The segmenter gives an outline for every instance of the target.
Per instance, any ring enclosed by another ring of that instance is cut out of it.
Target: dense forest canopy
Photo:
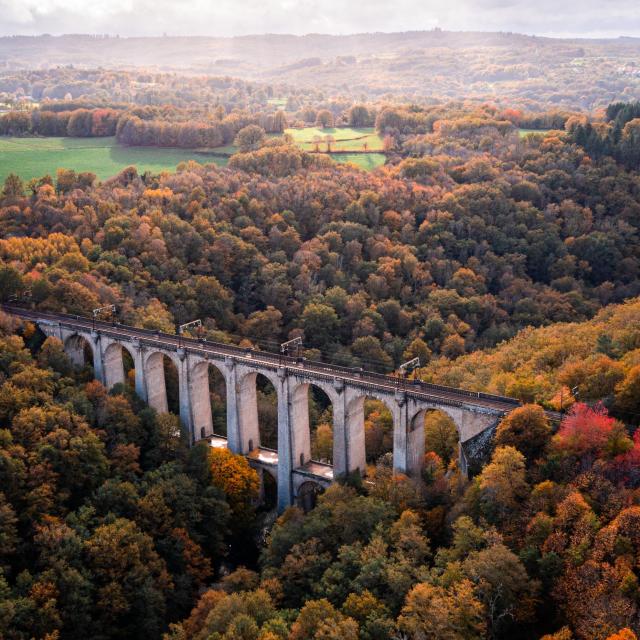
[[[226,167],[189,161],[160,174],[129,166],[105,181],[78,165],[23,181],[20,163],[3,180],[0,196],[0,301],[87,316],[115,304],[114,321],[173,334],[182,323],[201,319],[197,337],[273,351],[285,340],[301,339],[304,358],[395,374],[406,360],[420,359],[415,375],[431,382],[512,396],[523,403],[488,432],[486,464],[462,474],[456,424],[437,410],[424,418],[425,447],[420,478],[393,471],[393,418],[382,402],[368,398],[363,406],[367,473],[337,479],[308,513],[294,506],[276,518],[269,487],[243,456],[202,443],[192,447],[178,417],[178,372],[164,363],[169,413],[157,413],[135,396],[133,363],[123,361],[125,381],[109,390],[93,379],[92,365],[75,365],[58,340],[0,310],[0,639],[25,640],[140,638],[175,640],[508,640],[635,640],[640,634],[640,117],[636,40],[571,41],[502,34],[430,32],[337,37],[203,39],[135,39],[80,36],[0,39],[0,134],[8,140],[111,138],[124,148],[164,147],[225,153]],[[315,460],[332,461],[332,403],[314,391],[309,400],[311,451]],[[256,393],[262,445],[277,448],[276,389],[261,380]],[[384,165],[370,171],[329,158],[360,139],[360,153],[381,153]],[[226,433],[225,382],[210,374],[212,421],[217,435]],[[544,409],[558,411],[562,419],[551,425]],[[81,65],[73,52],[80,43],[87,50]],[[348,128],[353,140],[335,138]]]
[[[457,356],[475,348],[494,345],[525,327],[589,318],[603,305],[640,294],[637,224],[640,218],[637,175],[608,162],[595,163],[562,132],[524,138],[498,113],[483,109],[436,120],[433,133],[398,134],[397,161],[373,174],[329,164],[290,145],[286,139],[273,139],[260,149],[234,155],[228,169],[186,164],[175,174],[139,176],[133,168],[99,185],[89,176],[64,169],[52,180],[8,181],[0,223],[0,254],[15,277],[13,290],[5,287],[6,296],[29,288],[37,305],[80,313],[106,303],[118,303],[123,321],[169,328],[199,316],[211,332],[224,340],[279,341],[299,331],[315,356],[350,365],[369,363],[385,371],[397,366],[413,343],[427,345],[430,353]],[[395,131],[410,131],[399,111]],[[151,304],[163,313],[144,313]]]

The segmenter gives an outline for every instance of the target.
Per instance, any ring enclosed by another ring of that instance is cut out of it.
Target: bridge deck
[[[5,311],[31,321],[48,321],[60,323],[63,327],[77,331],[97,330],[111,338],[123,340],[139,340],[141,344],[172,350],[183,349],[187,352],[203,356],[231,357],[237,360],[273,368],[282,366],[295,375],[324,377],[326,379],[339,380],[364,389],[389,393],[402,392],[416,399],[455,406],[466,406],[482,408],[492,411],[505,413],[522,404],[516,399],[417,381],[412,381],[373,372],[354,369],[326,363],[304,360],[269,352],[242,348],[221,343],[204,341],[132,327],[116,323],[97,321],[85,317],[41,312],[12,305],[1,305]],[[548,412],[549,418],[557,420],[560,416],[554,412]]]

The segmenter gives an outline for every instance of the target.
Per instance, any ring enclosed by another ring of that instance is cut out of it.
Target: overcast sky
[[[513,31],[522,33],[554,36],[615,37],[621,35],[640,36],[640,0],[453,0],[65,0],[0,0],[0,35],[22,34],[99,33],[126,35],[204,35],[225,36],[264,33],[326,33],[341,34],[377,31],[396,31],[429,29],[437,26],[449,30]]]

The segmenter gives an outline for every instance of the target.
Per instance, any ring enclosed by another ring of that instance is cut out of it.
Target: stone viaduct
[[[84,366],[87,352],[91,352],[95,377],[109,388],[125,381],[124,350],[129,353],[134,364],[135,388],[138,395],[159,412],[166,412],[168,408],[163,360],[166,355],[178,371],[180,419],[193,444],[200,439],[210,439],[212,446],[226,446],[234,452],[247,455],[252,466],[275,477],[278,489],[278,509],[283,510],[311,487],[326,487],[333,479],[356,470],[365,471],[364,403],[366,398],[377,398],[388,407],[393,418],[393,465],[395,470],[410,475],[419,474],[424,452],[424,413],[436,409],[447,413],[456,424],[461,444],[494,427],[501,417],[520,404],[517,400],[487,394],[404,380],[394,377],[222,344],[190,339],[112,323],[98,322],[83,317],[44,313],[6,305],[5,311],[33,322],[47,335],[59,338],[75,365]],[[333,465],[312,461],[308,398],[311,385],[321,388],[330,400],[333,408]],[[277,391],[277,452],[261,447],[258,420],[256,381],[258,374],[265,376]],[[209,367],[215,367],[223,376],[226,384],[227,438],[214,436],[209,388]],[[466,460],[461,446],[461,468],[466,472]]]

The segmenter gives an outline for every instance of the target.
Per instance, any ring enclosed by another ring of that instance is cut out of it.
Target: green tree
[[[4,302],[8,301],[11,297],[20,293],[24,290],[24,287],[20,273],[14,268],[8,265],[0,265],[0,300]]]
[[[233,143],[238,147],[241,152],[255,151],[261,147],[266,139],[266,135],[264,129],[257,125],[249,125],[239,130]]]
[[[464,573],[475,586],[476,597],[484,604],[488,624],[493,636],[500,635],[514,623],[522,623],[530,621],[534,617],[537,598],[538,584],[530,580],[524,566],[518,557],[503,544],[499,543],[470,554],[464,561],[462,567]]]
[[[318,348],[322,350],[326,349],[331,344],[336,341],[337,334],[340,324],[339,319],[334,309],[330,306],[318,303],[308,303],[304,309],[302,314],[301,321],[305,336],[305,341],[309,346]]]
[[[532,463],[542,455],[550,441],[552,434],[550,424],[541,406],[528,404],[517,408],[503,418],[498,426],[495,437],[496,447],[511,446],[519,450],[525,457],[528,463]]]
[[[456,454],[459,440],[458,432],[455,424],[451,418],[443,412],[439,411],[430,411],[426,413],[424,421],[425,439],[425,450],[435,452],[441,458],[445,465],[449,464]]]
[[[244,324],[243,332],[249,339],[258,340],[271,340],[278,339],[282,332],[282,313],[272,306],[268,306],[265,310],[253,312]]]
[[[527,495],[529,488],[526,480],[525,461],[524,455],[512,446],[501,446],[494,451],[491,461],[482,471],[477,481],[481,494],[481,505],[483,513],[491,522],[503,522],[507,519],[511,519],[521,503]]]
[[[222,286],[216,277],[212,276],[197,276],[194,280],[194,287],[200,316],[203,320],[208,317],[214,319],[218,327],[225,328],[229,326],[230,316],[233,304],[233,295],[229,290]]]
[[[361,104],[357,104],[352,107],[349,111],[349,122],[350,126],[355,127],[365,127],[369,125],[370,121],[370,116],[369,111],[366,105]]]
[[[420,338],[415,338],[403,352],[403,360],[408,361],[417,357],[420,361],[420,366],[424,366],[428,364],[431,358],[432,352],[424,341]]]
[[[139,529],[135,523],[120,517],[109,524],[99,526],[84,544],[88,564],[93,575],[96,594],[94,605],[96,627],[95,634],[107,638],[120,638],[123,634],[130,637],[157,636],[163,628],[168,598],[173,587],[172,581],[164,562],[155,551],[153,539]]]
[[[6,499],[4,493],[0,492],[0,568],[2,561],[7,559],[15,550],[18,543],[17,518],[16,514],[11,504]]]
[[[330,639],[358,640],[358,630],[357,623],[350,618],[346,618],[326,599],[308,601],[302,608],[291,629],[289,640],[310,640]]]
[[[360,361],[363,367],[383,372],[387,372],[393,368],[393,361],[389,355],[383,349],[379,339],[374,336],[369,335],[359,337],[354,341],[351,347],[351,351]]]
[[[621,415],[629,418],[630,422],[637,423],[640,419],[640,364],[629,370],[624,378],[617,386],[615,392],[615,409]]]
[[[334,125],[334,118],[332,112],[327,109],[322,109],[317,113],[315,125],[322,128],[332,128]]]
[[[73,370],[73,364],[65,352],[63,344],[61,340],[53,336],[49,336],[45,340],[38,353],[38,363],[43,367],[49,367],[55,371],[63,375],[69,375]]]

